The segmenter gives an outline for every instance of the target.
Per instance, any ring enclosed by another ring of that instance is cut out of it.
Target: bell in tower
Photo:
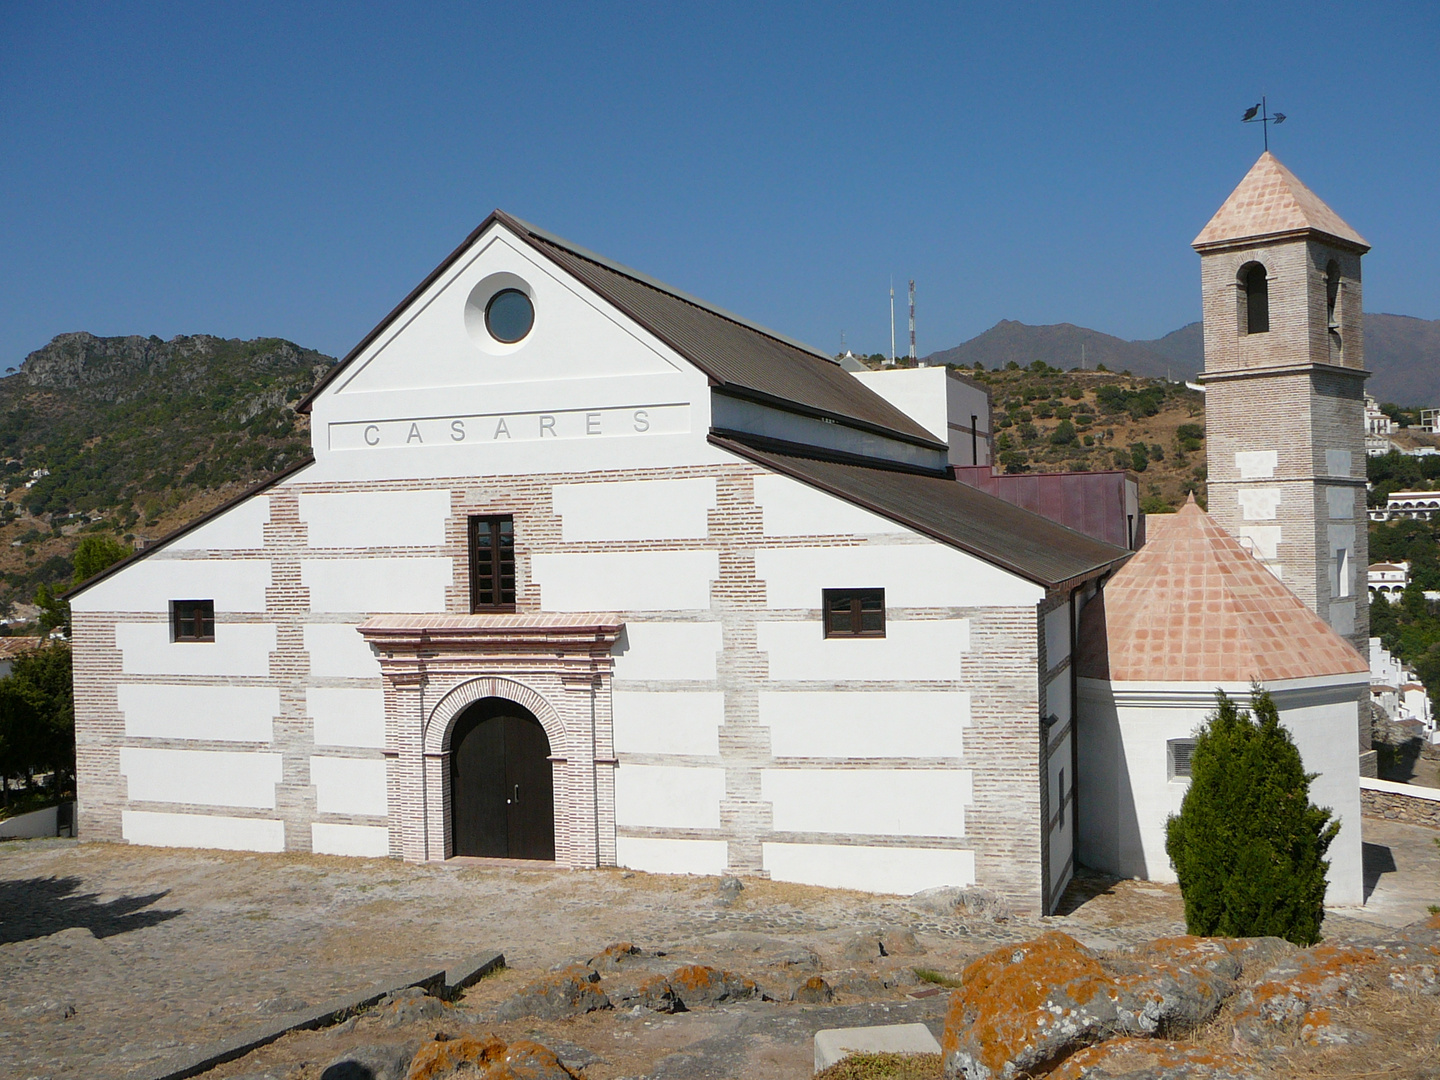
[[[1368,656],[1368,550],[1363,410],[1364,379],[1361,301],[1361,258],[1370,246],[1267,150],[1192,243],[1202,262],[1209,512],[1317,614]]]

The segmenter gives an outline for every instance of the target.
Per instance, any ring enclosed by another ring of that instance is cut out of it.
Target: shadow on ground
[[[104,938],[168,921],[183,913],[180,909],[145,909],[168,894],[168,890],[149,894],[120,897],[102,902],[97,894],[78,892],[83,882],[77,877],[45,877],[0,882],[0,944],[26,941],[77,927],[89,929],[96,938]]]
[[[1384,845],[1362,842],[1363,892],[1364,900],[1368,902],[1383,874],[1396,872],[1398,868],[1390,848]]]

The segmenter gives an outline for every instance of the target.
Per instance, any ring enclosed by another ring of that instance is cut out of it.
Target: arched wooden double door
[[[545,860],[555,859],[553,776],[548,736],[534,715],[514,702],[501,698],[485,698],[469,706],[457,719],[451,736],[450,765],[453,855]]]

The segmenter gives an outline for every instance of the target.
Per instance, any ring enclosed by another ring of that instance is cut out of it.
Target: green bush
[[[1253,716],[1220,691],[1217,710],[1200,730],[1191,760],[1192,777],[1179,814],[1168,818],[1166,849],[1176,870],[1184,902],[1187,927],[1190,934],[1228,937],[1279,936],[1303,947],[1319,941],[1328,864],[1324,857],[1340,828],[1328,809],[1320,809],[1309,802],[1309,785],[1316,774],[1305,774],[1299,752],[1281,723],[1270,694],[1257,690],[1253,698]]]

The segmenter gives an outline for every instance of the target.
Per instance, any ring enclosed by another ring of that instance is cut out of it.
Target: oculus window
[[[468,523],[471,613],[515,611],[516,589],[513,515],[471,516]]]
[[[524,292],[512,287],[501,290],[491,297],[485,307],[485,325],[491,336],[501,343],[510,344],[518,342],[527,336],[533,326],[534,318],[533,303]]]
[[[172,642],[213,642],[215,638],[215,616],[213,600],[175,600],[170,603]]]
[[[885,605],[883,589],[823,589],[824,633],[826,638],[847,638],[858,637],[881,638],[885,637]]]

